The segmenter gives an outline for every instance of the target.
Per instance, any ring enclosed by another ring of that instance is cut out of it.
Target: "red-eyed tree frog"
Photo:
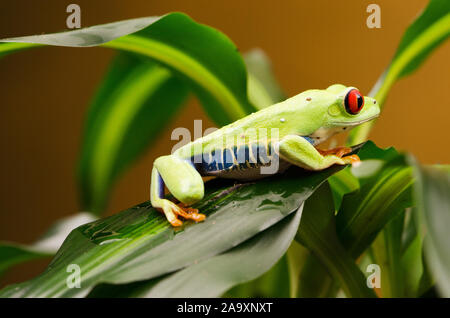
[[[348,155],[352,149],[344,147],[327,150],[319,150],[316,146],[335,134],[346,130],[376,118],[380,114],[380,109],[375,99],[364,96],[354,87],[348,87],[336,83],[324,90],[313,89],[305,91],[284,101],[251,114],[205,136],[183,146],[170,155],[158,157],[154,162],[151,179],[151,203],[153,207],[163,212],[170,223],[175,227],[182,225],[180,217],[198,222],[205,220],[205,215],[189,206],[201,200],[204,195],[204,182],[201,176],[212,176],[242,180],[253,180],[278,173],[282,173],[288,166],[293,165],[309,170],[321,170],[335,164],[344,165],[359,162],[357,155]],[[164,198],[164,185],[180,203],[178,204]]]

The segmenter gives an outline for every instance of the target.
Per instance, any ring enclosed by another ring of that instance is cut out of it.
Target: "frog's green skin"
[[[373,119],[379,115],[379,106],[373,98],[364,97],[364,105],[360,112],[354,115],[348,113],[344,104],[345,97],[349,91],[356,88],[335,84],[324,90],[309,90],[252,114],[188,144],[180,148],[171,155],[159,157],[154,162],[151,181],[151,202],[154,207],[163,211],[171,224],[177,226],[182,224],[177,215],[197,221],[203,220],[205,216],[190,208],[183,208],[164,198],[164,183],[176,199],[187,206],[201,200],[204,195],[204,185],[202,176],[209,175],[226,178],[241,179],[255,179],[281,172],[291,164],[310,170],[322,170],[334,164],[345,165],[355,160],[354,156],[341,157],[345,152],[340,154],[319,152],[315,146],[335,134]],[[262,169],[267,169],[267,174],[262,174]]]

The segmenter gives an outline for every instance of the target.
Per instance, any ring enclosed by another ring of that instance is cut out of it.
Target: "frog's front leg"
[[[178,219],[178,215],[186,219],[191,219],[197,222],[205,220],[205,215],[198,213],[198,210],[187,207],[182,207],[169,200],[164,199],[164,184],[166,185],[171,194],[184,205],[188,206],[202,199],[204,195],[204,184],[200,175],[191,163],[176,156],[170,155],[157,158],[154,163],[151,180],[151,205],[155,208],[163,211],[168,221],[174,226],[178,226],[182,225],[182,221]]]
[[[343,149],[340,151],[329,151],[331,152],[317,150],[314,146],[303,137],[295,135],[288,135],[281,140],[279,144],[279,153],[281,158],[295,165],[308,170],[321,170],[329,167],[334,164],[344,165],[359,162],[359,157],[356,155],[343,156],[348,153],[348,149]]]

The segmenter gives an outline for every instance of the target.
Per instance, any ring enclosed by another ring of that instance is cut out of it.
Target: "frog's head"
[[[325,92],[332,93],[334,102],[328,105],[324,128],[350,128],[378,117],[380,109],[375,99],[363,95],[354,87],[349,87],[339,84],[335,84],[327,88]]]
[[[335,84],[324,90],[310,90],[294,97],[294,102],[299,99],[304,100],[306,94],[307,107],[303,109],[312,114],[309,126],[309,132],[306,136],[310,137],[315,144],[319,144],[335,134],[352,128],[377,117],[380,112],[379,104],[373,98],[364,96],[354,87],[349,87],[339,84]],[[299,133],[304,134],[304,129]]]

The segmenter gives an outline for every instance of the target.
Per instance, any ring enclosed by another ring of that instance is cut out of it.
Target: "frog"
[[[334,84],[324,89],[309,89],[274,105],[264,108],[193,141],[175,150],[172,154],[158,157],[154,162],[151,175],[150,200],[152,206],[163,213],[170,224],[174,227],[180,227],[183,223],[182,219],[197,222],[205,221],[206,216],[191,206],[203,199],[205,191],[205,177],[213,177],[256,182],[262,178],[284,173],[292,165],[311,171],[319,171],[334,165],[353,165],[361,162],[357,154],[351,154],[352,148],[343,146],[325,150],[317,147],[334,135],[377,118],[380,112],[380,106],[374,98],[362,95],[356,87]],[[165,198],[165,187],[179,203]]]

